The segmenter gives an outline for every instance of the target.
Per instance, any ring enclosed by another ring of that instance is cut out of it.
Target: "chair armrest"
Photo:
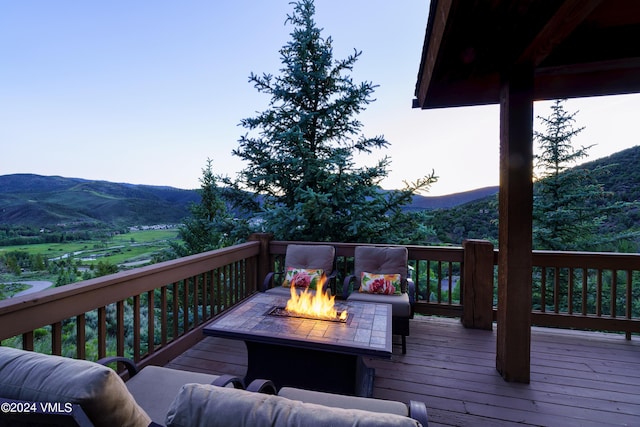
[[[244,389],[244,383],[241,379],[236,376],[226,374],[220,376],[210,384],[221,387],[224,387],[231,383],[237,389]]]
[[[424,427],[428,427],[428,415],[426,405],[422,402],[418,401],[410,400],[408,407],[409,407],[409,416],[413,419],[417,421]]]
[[[120,356],[112,356],[110,357],[106,357],[98,360],[96,363],[100,364],[105,366],[112,363],[119,362],[124,364],[128,372],[130,378],[136,375],[140,371],[134,361],[128,358]]]
[[[349,296],[349,290],[350,282],[355,279],[355,275],[350,275],[344,278],[342,294],[344,300]]]
[[[410,318],[413,319],[414,317],[414,310],[416,294],[415,288],[415,284],[412,279],[407,279],[407,291],[409,299],[410,305]]]
[[[262,292],[264,292],[271,287],[271,284],[274,274],[275,276],[275,272],[269,272],[265,277],[260,290]]]
[[[330,274],[325,276],[326,281],[325,279],[324,285],[322,290],[326,292],[329,288],[333,294],[337,294],[337,291],[336,286],[332,286],[332,283],[334,283],[338,273],[338,271],[334,269]]]
[[[412,279],[407,279],[407,292],[409,297],[410,303],[413,306],[415,302],[415,294],[416,296],[415,288],[415,284]]]
[[[256,392],[273,395],[277,395],[277,391],[275,385],[271,380],[259,379],[255,379],[248,385],[246,389],[247,391]]]

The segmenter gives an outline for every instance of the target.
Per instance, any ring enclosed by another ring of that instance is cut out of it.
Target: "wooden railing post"
[[[494,266],[493,261],[494,257],[493,252],[494,248],[491,242],[483,240],[464,240],[463,245],[464,254],[463,271],[464,285],[462,298],[463,310],[461,321],[466,328],[492,330],[493,316],[493,280]]]
[[[270,243],[273,239],[273,235],[269,233],[252,233],[247,240],[251,241],[260,241],[260,249],[257,264],[257,277],[256,290],[260,290],[261,283],[272,268],[270,254]]]

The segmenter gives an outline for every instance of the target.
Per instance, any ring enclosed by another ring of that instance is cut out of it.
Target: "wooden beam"
[[[533,190],[532,178],[533,158],[532,136],[533,130],[533,67],[521,66],[513,69],[504,75],[501,87],[500,136],[499,237],[498,278],[497,343],[496,367],[505,380],[526,383],[530,381],[530,363],[532,268],[532,224]]]
[[[525,50],[517,62],[521,64],[530,64],[536,67],[553,52],[554,48],[565,40],[591,13],[600,4],[602,0],[566,0],[561,5],[556,12],[537,35]]]
[[[417,99],[414,103],[414,108],[422,108],[425,103],[431,80],[441,46],[444,41],[444,34],[447,24],[452,4],[452,0],[432,0],[429,17],[429,20],[433,19],[433,21],[428,23],[427,28],[431,30],[425,39],[422,62],[420,68],[421,72],[418,77],[418,83],[416,89],[416,94]]]

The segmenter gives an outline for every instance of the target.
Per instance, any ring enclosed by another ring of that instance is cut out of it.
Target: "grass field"
[[[170,242],[178,239],[178,229],[165,229],[163,230],[144,230],[115,235],[107,239],[61,243],[7,246],[0,247],[0,253],[5,252],[19,251],[26,252],[32,255],[41,254],[48,260],[52,261],[70,257],[81,261],[82,266],[88,267],[101,261],[126,267],[131,267],[151,259],[154,254],[170,247]],[[18,276],[1,275],[0,282],[44,279],[50,281],[51,277],[45,277],[48,272],[42,272],[42,278],[36,272]]]

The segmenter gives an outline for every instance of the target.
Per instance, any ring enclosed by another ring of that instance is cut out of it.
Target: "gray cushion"
[[[250,392],[243,390],[196,384],[188,384],[183,387],[171,406],[166,422],[168,427],[242,427],[246,426],[259,427],[328,427],[395,427],[415,427],[420,425],[416,420],[398,415],[364,411],[355,409],[330,408],[325,406],[291,400],[283,397]]]
[[[387,413],[408,416],[409,414],[407,405],[401,402],[386,400],[343,395],[308,390],[290,387],[282,387],[278,393],[279,396],[294,400],[337,408],[352,409],[358,409],[367,411]]]
[[[285,268],[292,267],[306,269],[322,269],[327,276],[333,272],[335,256],[335,247],[328,245],[302,245],[288,244],[285,259]]]
[[[408,293],[403,293],[399,295],[389,295],[365,293],[361,293],[357,291],[353,291],[347,298],[348,301],[360,301],[376,303],[392,304],[392,316],[397,317],[411,317],[411,307]]]
[[[126,427],[148,426],[152,420],[137,403],[128,391],[123,381],[112,369],[92,362],[42,354],[5,347],[0,347],[0,396],[11,399],[40,402],[58,402],[79,404],[95,426],[107,427],[120,426]]]
[[[385,247],[359,246],[354,249],[354,272],[356,283],[356,288],[360,286],[361,272],[380,274],[400,274],[402,282],[403,292],[406,292],[406,285],[408,270],[408,250],[404,247]]]
[[[289,267],[304,269],[322,269],[325,275],[328,276],[333,272],[335,259],[335,248],[330,245],[304,245],[288,244],[285,257],[285,270]],[[267,289],[266,292],[274,293],[278,295],[290,296],[290,288],[281,286],[281,283],[274,282],[272,288]]]
[[[209,384],[219,377],[215,375],[185,371],[155,366],[147,366],[126,382],[126,387],[133,396],[138,404],[144,409],[154,422],[160,424],[164,424],[168,410],[171,404],[184,384],[191,383],[196,383]]]

